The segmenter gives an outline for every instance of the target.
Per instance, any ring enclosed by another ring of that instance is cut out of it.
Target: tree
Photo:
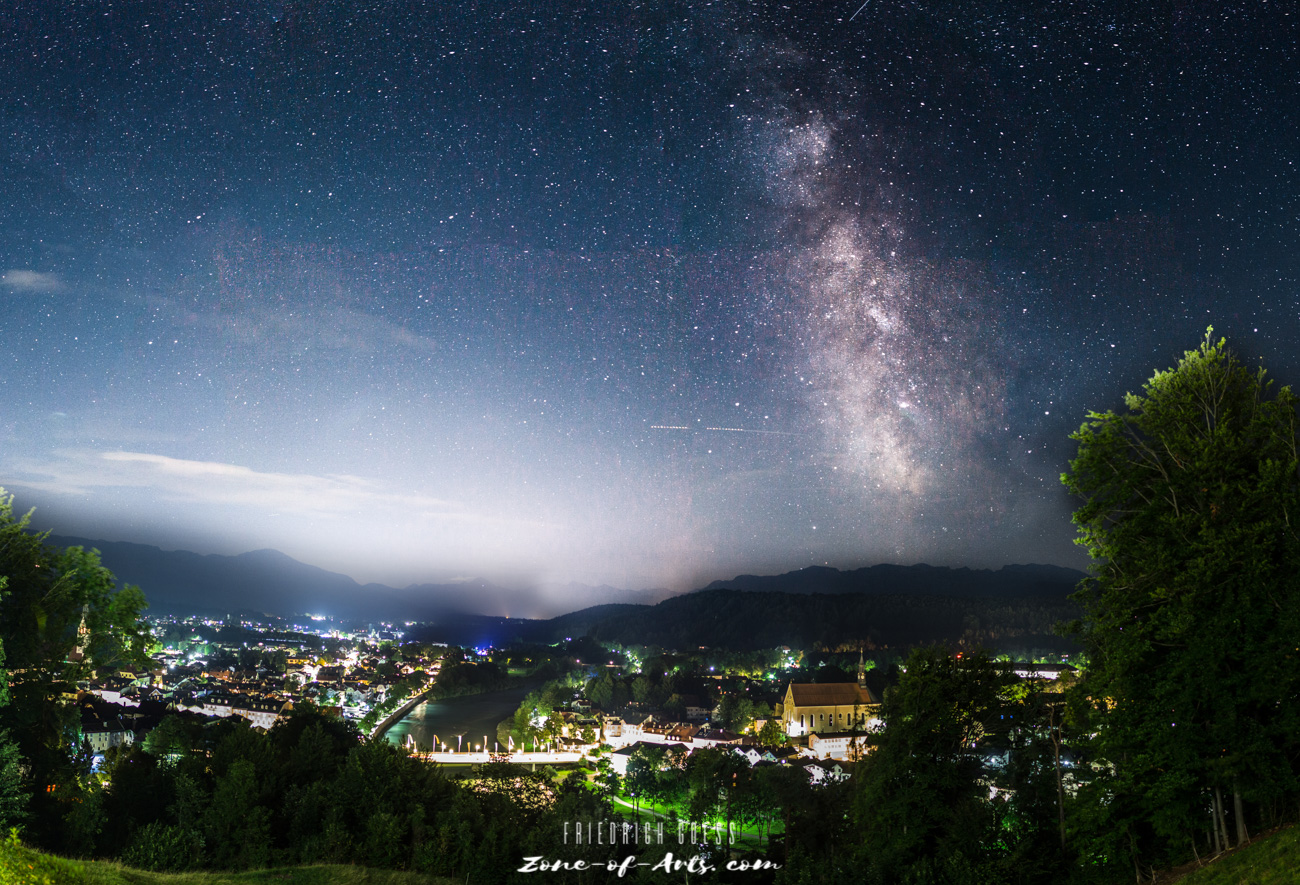
[[[774,718],[768,718],[758,733],[757,738],[760,746],[777,748],[789,741],[778,720]]]
[[[545,739],[543,735],[547,724],[553,712],[553,706],[545,701],[540,692],[530,692],[514,713],[510,731],[521,747]]]
[[[751,770],[748,762],[727,748],[714,747],[697,750],[689,756],[686,764],[685,781],[688,817],[692,820],[704,821],[720,815],[729,833],[736,807],[751,785]]]
[[[856,820],[867,834],[864,860],[875,868],[885,881],[921,881],[945,879],[942,869],[980,867],[993,844],[995,817],[987,799],[987,788],[980,783],[981,760],[975,746],[1002,720],[1006,693],[1012,678],[982,654],[954,656],[939,648],[920,648],[910,654],[898,684],[886,694],[882,707],[883,729],[877,736],[877,747],[867,758],[855,806]]]
[[[608,757],[601,757],[596,764],[597,772],[594,780],[598,793],[602,796],[607,798],[615,796],[619,793],[622,786],[622,779],[613,767],[612,763]]]
[[[645,743],[638,743],[629,757],[624,785],[633,797],[634,809],[639,813],[640,800],[644,799],[650,802],[660,801],[667,798],[674,791],[668,782],[677,773],[668,771],[671,763],[665,746]]]
[[[230,869],[247,869],[265,866],[270,856],[270,810],[260,802],[262,792],[257,783],[254,763],[241,757],[231,764],[228,771],[217,779],[211,802],[202,821],[215,865]]]
[[[770,710],[765,703],[754,701],[735,692],[726,692],[718,705],[716,718],[723,728],[735,732],[743,732],[751,726],[756,718],[765,715],[770,715]]]
[[[1300,716],[1290,701],[1300,687],[1300,593],[1300,541],[1295,524],[1300,515],[1295,396],[1287,386],[1274,391],[1263,370],[1250,371],[1209,330],[1199,349],[1187,352],[1174,369],[1154,373],[1141,395],[1126,394],[1123,412],[1092,413],[1072,437],[1080,446],[1061,481],[1084,502],[1073,519],[1095,566],[1079,595],[1086,616],[1075,626],[1092,659],[1078,690],[1100,720],[1096,750],[1115,773],[1092,785],[1106,852],[1127,854],[1139,877],[1145,864],[1174,861],[1188,853],[1189,840],[1214,832],[1206,847],[1228,841],[1227,815],[1231,814],[1238,842],[1248,837],[1244,804],[1293,799],[1297,793],[1295,760]],[[1233,796],[1230,813],[1223,796]]]
[[[0,831],[7,831],[22,819],[26,803],[21,784],[18,747],[11,739],[7,729],[0,729]],[[0,709],[9,703],[8,676],[4,668],[5,662],[3,642],[0,638]],[[0,601],[5,593],[6,578],[0,574]]]
[[[62,798],[71,794],[77,774],[69,761],[78,744],[76,710],[63,699],[75,690],[76,683],[100,668],[146,666],[150,635],[140,615],[146,604],[140,589],[129,585],[118,588],[111,573],[100,564],[97,552],[75,547],[59,550],[44,543],[47,535],[28,531],[30,514],[14,519],[11,497],[0,488],[0,575],[7,579],[6,592],[0,600],[0,639],[12,674],[22,674],[9,682],[11,704],[0,710],[0,729],[9,728],[28,767],[26,786],[34,796],[30,804],[34,840],[49,844],[62,824]]]

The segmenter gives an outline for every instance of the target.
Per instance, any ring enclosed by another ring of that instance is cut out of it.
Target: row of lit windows
[[[800,714],[799,721],[800,728],[826,726],[827,714],[809,714],[805,723],[805,714]],[[830,725],[836,725],[837,715],[839,724],[845,724],[845,715],[842,711],[837,714],[830,714]],[[857,713],[858,725],[865,725],[867,721],[867,713]],[[848,719],[849,724],[853,722],[854,714],[849,714]]]

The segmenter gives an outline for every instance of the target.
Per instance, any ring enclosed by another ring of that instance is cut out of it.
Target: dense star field
[[[365,580],[568,580],[682,588],[738,573],[887,561],[982,566],[1031,561],[1081,565],[1059,476],[1071,451],[1070,430],[1197,344],[1208,325],[1283,381],[1299,382],[1300,64],[1295,7],[1286,3],[751,2],[58,2],[9,0],[0,18],[0,482],[60,532],[226,553],[267,546]]]

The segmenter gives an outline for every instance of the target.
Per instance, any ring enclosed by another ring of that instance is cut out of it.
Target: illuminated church
[[[801,737],[812,733],[823,734],[865,730],[876,721],[881,701],[866,684],[865,677],[866,671],[860,655],[857,683],[790,683],[779,712],[783,729],[789,737]]]

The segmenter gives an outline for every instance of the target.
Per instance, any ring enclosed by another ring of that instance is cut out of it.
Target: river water
[[[408,735],[413,736],[418,748],[423,751],[431,749],[437,736],[438,741],[453,750],[457,749],[457,735],[463,736],[462,743],[467,750],[471,744],[481,745],[486,734],[489,750],[494,746],[498,722],[511,717],[529,692],[537,687],[536,682],[499,691],[421,703],[388,730],[386,736],[389,741],[401,745],[406,745]]]

